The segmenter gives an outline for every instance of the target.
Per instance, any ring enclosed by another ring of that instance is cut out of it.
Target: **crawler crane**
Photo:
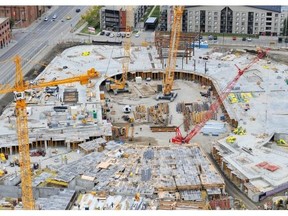
[[[127,5],[126,10],[126,20],[125,33],[125,37],[123,45],[124,49],[124,55],[122,61],[122,79],[118,80],[111,78],[107,78],[106,84],[108,92],[110,89],[113,90],[114,94],[116,95],[121,92],[130,92],[127,82],[127,75],[129,67],[130,59],[131,38],[132,25],[130,24],[133,20],[132,15],[132,7]]]
[[[217,100],[211,104],[210,108],[207,112],[205,117],[203,121],[196,125],[195,126],[185,137],[183,137],[179,127],[181,126],[181,125],[176,128],[176,135],[173,139],[172,137],[172,142],[175,144],[180,144],[189,143],[192,138],[196,135],[198,134],[198,133],[207,122],[213,115],[229,94],[236,83],[243,74],[255,63],[260,59],[261,59],[266,56],[266,55],[269,50],[268,48],[266,51],[262,50],[259,50],[257,55],[245,68],[241,69],[236,65],[238,72],[237,76],[229,83],[219,96]]]
[[[164,99],[172,101],[177,97],[177,93],[173,92],[172,91],[173,84],[174,80],[174,75],[176,64],[179,42],[181,30],[181,26],[182,16],[184,8],[183,6],[174,6],[174,17],[173,22],[170,39],[169,50],[167,64],[165,71],[165,77],[163,80],[163,94],[159,95],[158,94],[156,98],[157,100],[162,99]]]
[[[21,179],[22,197],[22,201],[24,209],[29,210],[35,209],[35,202],[33,197],[32,178],[29,149],[29,138],[28,129],[27,106],[25,96],[25,91],[27,90],[46,87],[75,82],[80,82],[81,86],[82,85],[88,84],[89,80],[91,79],[100,77],[100,73],[93,68],[87,71],[87,74],[61,80],[52,81],[48,82],[44,82],[36,84],[31,84],[24,79],[20,62],[21,60],[19,56],[16,56],[14,60],[16,67],[16,77],[14,86],[10,86],[9,84],[4,85],[0,85],[0,94],[12,93],[13,91],[16,104],[16,123],[18,140],[19,152],[19,156]]]

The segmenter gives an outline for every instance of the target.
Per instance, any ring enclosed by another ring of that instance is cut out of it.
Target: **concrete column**
[[[14,154],[13,153],[12,154],[13,150],[11,145],[10,148],[10,155]]]
[[[66,142],[67,146],[67,151],[70,151],[71,149],[70,142]]]
[[[45,147],[45,151],[47,151],[47,147],[48,149],[47,144],[47,140],[45,140],[44,143]]]

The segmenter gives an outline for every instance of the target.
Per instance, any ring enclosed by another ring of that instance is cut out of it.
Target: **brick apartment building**
[[[9,18],[0,18],[0,47],[1,49],[6,46],[7,46],[9,42],[10,44],[10,25]]]
[[[38,18],[48,9],[47,6],[0,6],[0,17],[7,17],[15,20],[15,27],[26,27],[28,26],[34,21]]]

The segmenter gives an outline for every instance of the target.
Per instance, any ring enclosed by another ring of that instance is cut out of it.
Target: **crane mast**
[[[197,135],[207,122],[209,120],[210,120],[219,107],[227,97],[241,76],[255,63],[260,59],[266,56],[266,55],[269,50],[265,50],[267,51],[259,51],[258,55],[248,64],[245,68],[241,69],[236,65],[234,65],[238,68],[238,73],[235,78],[231,81],[229,83],[224,89],[216,101],[211,104],[210,108],[206,113],[204,118],[203,121],[196,125],[195,126],[185,137],[183,137],[179,127],[176,128],[176,135],[172,140],[173,144],[178,144],[189,143],[192,138],[196,135]]]
[[[16,56],[15,60],[16,68],[16,73],[15,88],[18,90],[15,92],[16,108],[16,122],[17,132],[19,151],[20,173],[21,174],[22,202],[25,209],[31,210],[35,209],[35,202],[33,196],[32,180],[30,158],[29,145],[28,126],[28,122],[25,96],[24,93],[25,88],[24,85],[23,75],[20,63],[20,57]]]
[[[21,60],[19,56],[17,56],[13,59],[16,65],[16,76],[15,83],[14,87],[10,87],[8,84],[1,86],[0,94],[5,94],[10,92],[14,92],[14,96],[16,103],[15,112],[16,110],[16,122],[17,132],[19,151],[19,157],[21,178],[22,200],[23,205],[24,209],[29,210],[35,209],[35,202],[33,197],[32,178],[30,158],[29,144],[28,121],[25,96],[25,90],[27,90],[35,88],[39,88],[74,82],[80,82],[80,84],[88,84],[90,79],[100,77],[100,73],[93,68],[87,71],[87,74],[65,79],[48,82],[44,82],[39,84],[31,85],[27,82],[24,81],[23,75],[20,62]]]
[[[168,57],[166,65],[165,73],[165,77],[163,80],[163,95],[158,95],[156,99],[164,99],[172,101],[177,97],[177,93],[172,92],[172,90],[174,79],[174,74],[176,65],[177,55],[180,37],[182,26],[181,28],[182,20],[182,16],[184,8],[184,6],[174,6],[174,15],[172,28],[170,38]]]

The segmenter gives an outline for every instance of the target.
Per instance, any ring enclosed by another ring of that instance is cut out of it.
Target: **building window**
[[[236,27],[236,30],[239,30],[239,27]]]
[[[237,11],[236,16],[239,16],[241,14],[238,12]]]
[[[242,16],[245,16],[247,14],[243,13],[242,12]]]
[[[255,16],[258,17],[260,15],[257,13],[255,13]]]
[[[207,18],[210,20],[213,18],[210,16]]]
[[[261,16],[264,17],[266,15],[263,13],[261,13]]]
[[[257,22],[260,20],[257,18],[254,20]]]
[[[242,21],[245,21],[245,18],[243,16]]]
[[[271,27],[266,27],[266,30],[271,30]]]
[[[214,15],[217,16],[218,16],[218,12],[214,12]]]
[[[208,25],[211,25],[212,24],[211,21],[208,21]]]
[[[237,27],[239,24],[239,22],[236,22]]]
[[[198,24],[200,22],[198,20],[194,23]]]
[[[275,14],[275,17],[278,17],[278,14]]]
[[[217,29],[217,26],[214,26],[214,29]]]
[[[258,23],[255,23],[255,26],[258,26]]]
[[[244,26],[245,24],[245,22],[241,22],[241,25]]]
[[[275,19],[276,24],[278,21],[278,19]]]
[[[192,15],[193,13],[193,11],[189,11],[189,14]]]
[[[197,16],[195,16],[195,19],[198,20],[200,18]]]
[[[219,22],[214,22],[214,25],[217,25],[218,23]]]
[[[267,12],[266,15],[267,16],[272,16],[272,13],[271,12]]]
[[[242,27],[241,29],[244,30],[246,28]]]
[[[196,15],[200,14],[199,13],[199,11],[196,11]]]
[[[208,12],[208,15],[211,15],[211,12]]]

